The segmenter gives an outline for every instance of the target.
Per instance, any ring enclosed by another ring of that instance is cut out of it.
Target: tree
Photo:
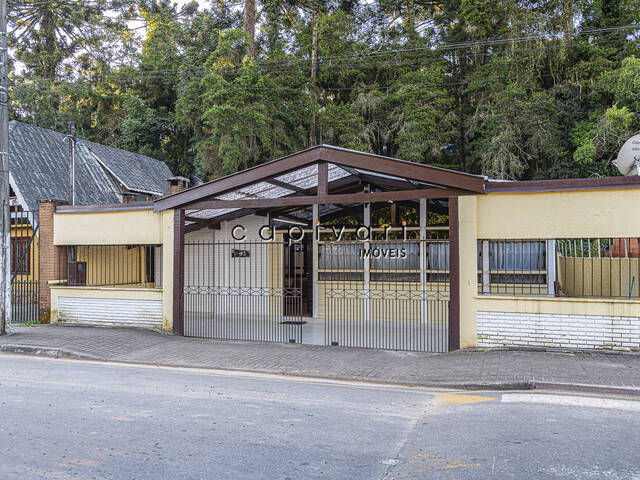
[[[79,1],[65,0],[50,1],[30,0],[16,0],[10,4],[8,21],[10,27],[9,46],[15,50],[16,59],[24,63],[28,72],[39,77],[53,78],[64,73],[61,69],[64,63],[80,52],[91,53],[104,37],[104,30],[120,25],[106,17],[106,11],[115,4],[106,0],[83,0]]]
[[[640,38],[638,27],[640,11],[637,0],[507,0],[499,3],[487,0],[373,0],[245,0],[240,4],[225,1],[189,3],[179,7],[170,0],[12,0],[12,117],[62,131],[72,119],[82,136],[163,159],[176,174],[198,174],[211,178],[272,159],[320,142],[503,178],[531,179],[614,174],[611,162],[621,142],[640,128]]]

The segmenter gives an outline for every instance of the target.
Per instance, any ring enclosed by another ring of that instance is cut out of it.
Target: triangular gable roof
[[[274,178],[306,168],[319,162],[326,162],[345,169],[356,169],[380,175],[433,185],[452,188],[477,193],[483,193],[485,177],[416,163],[328,145],[320,145],[205,183],[158,200],[153,204],[156,211],[182,207],[194,202],[222,195],[228,197],[231,193]],[[291,193],[284,188],[282,194],[276,196],[284,196]]]
[[[69,196],[69,147],[64,134],[21,122],[12,121],[9,127],[9,162],[11,183],[25,210],[37,211],[39,200],[67,200]],[[78,138],[76,152],[76,205],[97,205],[116,204],[120,202],[119,189],[109,177],[112,176],[128,190],[160,196],[167,193],[167,179],[173,175],[163,162],[147,157]]]
[[[49,200],[67,200],[69,196],[69,147],[64,134],[19,122],[11,122],[9,128],[9,167],[11,183],[25,210],[38,211],[38,201]],[[78,205],[103,204],[119,203],[119,197],[115,188],[103,168],[92,158],[77,149],[75,175],[76,173],[76,197]]]
[[[112,147],[80,139],[79,143],[86,147],[95,157],[98,162],[129,190],[161,196],[167,194],[167,179],[171,177],[172,173],[165,163],[146,156]]]

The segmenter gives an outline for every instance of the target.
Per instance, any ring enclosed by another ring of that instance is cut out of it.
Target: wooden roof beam
[[[392,158],[329,146],[321,145],[233,174],[221,178],[165,197],[154,202],[154,210],[159,211],[174,208],[184,208],[185,205],[207,199],[247,186],[255,184],[322,161],[352,168],[370,170],[381,173],[475,193],[484,193],[484,177]]]
[[[200,202],[195,202],[189,207],[196,209],[252,208],[266,208],[323,204],[367,203],[426,198],[444,198],[461,195],[474,194],[466,190],[436,188],[432,189],[406,190],[383,192],[355,193],[309,196],[290,196],[277,198],[232,200],[204,200]]]
[[[290,190],[296,193],[303,194],[309,194],[309,189],[304,188],[274,179],[268,179],[264,182],[275,186]]]

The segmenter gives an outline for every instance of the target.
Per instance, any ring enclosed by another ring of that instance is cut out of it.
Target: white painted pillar
[[[319,273],[318,275],[319,261],[319,253],[318,236],[317,232],[319,224],[319,205],[315,203],[312,207],[312,255],[313,259],[312,270],[312,314],[313,318],[318,318],[319,292],[318,283]]]
[[[426,272],[428,264],[427,259],[427,253],[428,251],[426,241],[427,213],[427,199],[420,199],[419,208],[420,243],[419,254],[420,281],[421,301],[421,322],[425,324],[428,322],[427,295],[426,289],[427,277],[427,272]]]
[[[364,265],[363,267],[364,271],[364,322],[370,322],[370,255],[364,257],[363,261]],[[371,203],[364,203],[363,212],[363,222],[366,227],[371,227]],[[370,251],[371,247],[371,243],[368,241],[364,243],[364,251]],[[365,184],[364,191],[366,193],[370,192],[370,186]]]
[[[556,265],[556,244],[555,239],[547,239],[546,242],[546,259],[547,281],[547,296],[555,296],[555,283],[557,278]]]
[[[485,294],[490,294],[490,255],[489,240],[483,240],[482,243],[482,293]]]

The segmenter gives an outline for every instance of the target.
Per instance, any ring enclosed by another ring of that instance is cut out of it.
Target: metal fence
[[[72,246],[62,247],[64,254],[59,256],[60,259],[58,277],[69,286],[118,287],[160,288],[162,284],[162,247],[151,245],[86,245],[84,246]]]
[[[556,241],[557,259],[557,294],[575,297],[593,297],[639,299],[638,282],[640,278],[640,238],[582,238],[580,239],[565,239]]]
[[[303,293],[306,284],[304,244],[287,245],[281,242],[191,242],[185,244],[185,270],[184,307],[185,335],[214,338],[295,343],[302,343],[302,328],[306,321],[303,317],[304,304]]]
[[[478,242],[478,291],[483,294],[518,295],[537,295],[606,298],[639,298],[638,280],[640,276],[640,255],[639,238],[580,238],[546,240],[540,239],[506,240],[482,240]]]
[[[544,295],[548,294],[547,277],[547,241],[538,239],[532,240],[482,240],[478,242],[478,277],[479,293],[506,295]]]
[[[36,212],[18,210],[20,211],[11,211],[11,234],[10,238],[11,272],[11,284],[12,322],[20,323],[31,322],[38,322],[40,314],[39,307],[40,286],[39,269],[39,234],[38,217]]]
[[[332,345],[372,348],[441,352],[448,350],[449,289],[449,243],[445,240],[374,241],[369,242],[329,242],[319,245],[319,289],[320,295],[319,316],[325,318],[325,344]]]

